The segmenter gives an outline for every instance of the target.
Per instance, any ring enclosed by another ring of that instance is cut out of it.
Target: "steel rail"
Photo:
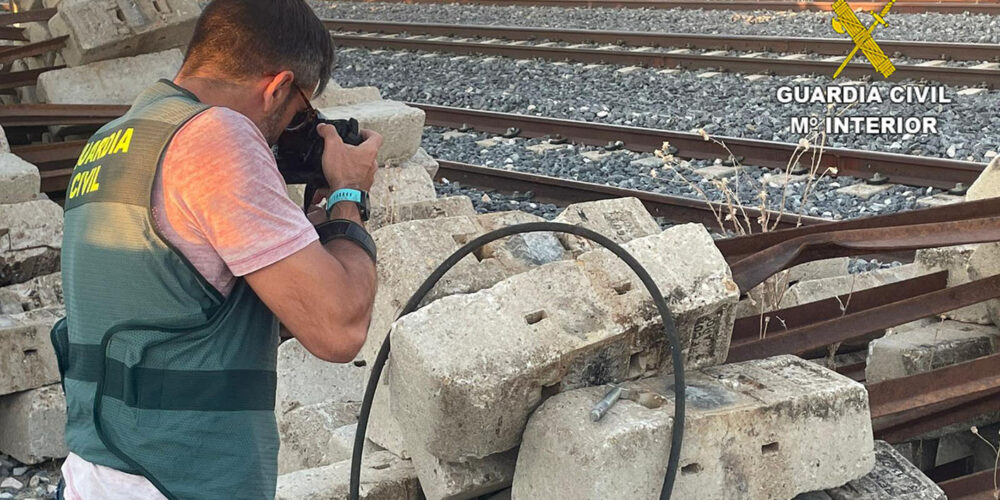
[[[102,125],[124,114],[130,107],[126,105],[87,105],[65,104],[15,104],[13,105],[0,106],[0,126],[5,127],[63,125]]]
[[[377,49],[437,51],[468,55],[491,55],[524,59],[541,58],[551,60],[564,60],[585,63],[600,63],[657,68],[714,69],[722,68],[740,73],[761,73],[791,76],[801,76],[805,74],[831,75],[840,67],[840,61],[809,60],[793,60],[776,58],[723,56],[615,49],[547,47],[501,43],[428,40],[375,36],[333,34],[333,38],[339,45]],[[990,88],[1000,88],[1000,70],[950,66],[924,66],[897,64],[888,81],[929,80],[954,85],[973,86],[984,85]],[[869,63],[856,62],[847,64],[841,74],[849,78],[860,78],[872,75],[873,71]]]
[[[65,68],[64,64],[59,66],[47,67],[30,70],[4,73],[0,73],[0,89],[11,89],[26,86],[35,85],[40,74],[47,71]]]
[[[897,442],[949,424],[963,421],[988,411],[1000,409],[1000,353],[924,372],[868,385],[873,429],[877,438]]]
[[[723,218],[729,213],[729,208],[723,204],[644,191],[514,171],[486,167],[438,159],[439,167],[437,179],[446,178],[450,181],[482,189],[494,189],[501,192],[533,192],[535,202],[551,203],[563,206],[573,203],[613,198],[634,197],[640,200],[651,214],[675,221],[699,222],[711,227],[720,228],[716,212]],[[780,227],[795,227],[799,218],[793,215],[770,212],[766,216],[772,221],[778,221]],[[748,218],[756,225],[751,230],[761,230],[755,221],[762,214],[757,208],[745,207]],[[803,215],[801,224],[817,224],[828,220]],[[740,222],[746,224],[741,215]],[[724,229],[733,230],[731,225]]]
[[[727,158],[729,154],[724,147],[713,141],[706,141],[701,135],[693,133],[608,124],[442,106],[411,102],[406,104],[425,110],[427,125],[460,129],[464,124],[485,132],[501,134],[511,127],[519,128],[521,137],[542,137],[559,135],[574,142],[591,145],[606,145],[609,141],[622,140],[628,150],[650,152],[661,148],[665,140],[678,149],[676,156],[685,158],[706,159]],[[869,178],[877,172],[888,177],[893,183],[944,188],[952,188],[957,183],[972,184],[986,166],[981,163],[832,147],[823,149],[820,170],[835,166],[839,175]],[[742,157],[745,164],[784,170],[798,149],[796,144],[721,136],[712,137],[725,144],[734,155]],[[799,165],[807,168],[816,147],[799,158]]]
[[[807,53],[826,55],[844,55],[855,47],[851,39],[731,35],[709,35],[690,33],[647,32],[629,31],[607,31],[509,26],[440,24],[338,19],[324,19],[323,24],[330,30],[396,34],[493,38],[512,40],[546,40],[573,43],[598,43],[685,48]],[[995,60],[1000,56],[1000,44],[879,40],[879,45],[887,54],[913,58],[986,61]],[[334,34],[335,39],[342,35]]]
[[[1000,275],[928,293],[840,317],[769,335],[765,338],[731,345],[727,362],[735,362],[765,358],[781,354],[797,354],[861,337],[870,332],[881,330],[919,319],[943,313],[1000,296]]]
[[[0,39],[4,40],[21,41],[27,41],[27,39],[24,28],[7,26],[0,26]]]
[[[837,318],[845,315],[855,313],[946,288],[948,271],[942,271],[884,285],[781,309],[766,311],[737,319],[734,324],[731,339],[733,345],[756,341],[767,336]],[[760,334],[763,326],[765,333]],[[765,321],[761,316],[770,319]]]
[[[774,274],[798,264],[821,259],[879,253],[890,251],[908,250],[1000,241],[1000,216],[955,221],[917,224],[884,228],[872,228],[837,231],[813,234],[791,239],[751,255],[730,266],[734,281],[742,292],[747,292]]]
[[[767,249],[788,240],[806,235],[860,229],[885,228],[925,223],[938,223],[972,219],[993,216],[1000,216],[1000,198],[985,199],[937,207],[918,209],[886,215],[833,222],[805,227],[740,236],[717,241],[717,245],[731,265],[747,256]]]
[[[678,148],[678,156],[686,158],[709,159],[728,157],[729,153],[720,145],[693,133],[625,126],[477,110],[418,103],[407,103],[425,111],[427,125],[457,128],[467,124],[479,130],[492,133],[504,133],[510,127],[517,127],[525,137],[543,137],[557,134],[579,143],[593,145],[604,145],[613,140],[623,140],[627,148],[636,151],[651,152],[662,147],[664,140]],[[868,178],[876,172],[889,177],[895,183],[951,188],[958,182],[971,185],[984,168],[983,164],[972,162],[840,148],[823,148],[822,168],[836,167],[840,174]],[[0,126],[39,125],[88,125],[112,120],[127,111],[128,106],[62,105],[37,104],[0,108]],[[715,136],[737,155],[744,157],[744,163],[765,167],[784,169],[797,148],[795,144],[720,136]],[[798,163],[804,166],[812,159],[812,152],[801,157]]]
[[[31,22],[47,21],[57,13],[57,8],[47,8],[30,10],[9,14],[4,14],[0,15],[0,26],[10,26],[8,25]]]
[[[69,37],[68,35],[62,36],[38,42],[21,45],[6,47],[0,47],[0,64],[8,64],[24,57],[37,56],[52,51],[61,49],[65,44]]]
[[[831,11],[833,2],[791,1],[723,0],[713,1],[683,0],[378,0],[381,2],[423,4],[450,4],[512,6],[535,6],[558,7],[623,8],[671,9],[736,10],[745,11],[750,10]],[[1000,13],[1000,6],[993,2],[966,1],[958,2],[944,1],[930,2],[906,0],[893,4],[893,12],[902,13],[919,13],[928,12],[951,13],[972,13],[995,14]],[[883,7],[884,3],[863,1],[851,3],[851,8],[869,11],[877,11]]]
[[[996,472],[992,469],[988,469],[983,471],[948,480],[938,483],[938,485],[944,492],[948,500],[996,500],[994,493],[994,481]]]

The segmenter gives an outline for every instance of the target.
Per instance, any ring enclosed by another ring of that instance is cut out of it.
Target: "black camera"
[[[278,139],[274,152],[279,171],[287,184],[306,184],[305,201],[307,207],[316,190],[329,187],[322,170],[322,160],[324,141],[315,128],[318,124],[325,123],[333,126],[345,144],[360,145],[364,140],[360,133],[358,120],[352,118],[345,120],[329,120],[317,112],[302,123],[297,125],[292,129],[286,129]]]

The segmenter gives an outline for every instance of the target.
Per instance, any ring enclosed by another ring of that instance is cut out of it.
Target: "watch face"
[[[359,204],[359,208],[362,221],[368,221],[370,213],[369,198],[369,194],[365,191],[361,191],[361,201]]]

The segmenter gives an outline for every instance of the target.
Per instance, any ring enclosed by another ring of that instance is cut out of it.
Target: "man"
[[[69,500],[274,498],[278,439],[273,413],[278,320],[315,356],[331,362],[351,362],[365,341],[375,291],[374,245],[363,228],[358,198],[372,186],[380,135],[362,130],[365,141],[357,147],[345,145],[331,125],[317,128],[324,141],[323,172],[335,194],[322,217],[341,221],[313,226],[288,195],[270,148],[286,129],[302,126],[311,96],[322,91],[333,65],[333,47],[327,31],[304,0],[215,0],[204,9],[176,79],[159,81],[142,93],[125,116],[106,125],[89,141],[74,170],[66,200],[62,274],[67,316],[52,328],[68,406],[67,441],[71,453],[62,467],[65,483],[59,494]]]

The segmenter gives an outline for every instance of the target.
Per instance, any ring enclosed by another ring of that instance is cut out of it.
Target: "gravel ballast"
[[[823,104],[780,104],[777,99],[777,89],[782,86],[825,86],[834,83],[829,77],[770,77],[751,82],[742,74],[724,73],[707,78],[699,77],[705,71],[686,71],[664,74],[655,69],[639,68],[627,73],[616,72],[622,66],[573,64],[502,58],[455,57],[445,54],[341,49],[333,77],[343,86],[378,85],[384,98],[452,106],[672,130],[691,131],[702,128],[710,134],[797,143],[801,135],[790,133],[792,117],[825,116],[828,108]],[[989,160],[987,153],[1000,149],[1000,114],[996,113],[1000,91],[994,90],[973,95],[957,95],[958,87],[944,87],[949,103],[877,103],[833,106],[831,113],[860,116],[936,117],[938,134],[841,134],[828,136],[826,145],[983,162]],[[870,84],[887,96],[892,83],[876,82]]]
[[[440,128],[426,127],[421,145],[435,158],[519,171],[690,198],[726,202],[726,192],[744,205],[759,206],[762,192],[766,194],[768,208],[789,213],[837,219],[876,215],[917,208],[919,199],[943,190],[894,185],[866,200],[852,195],[836,192],[840,188],[863,182],[857,178],[821,176],[810,185],[808,179],[801,177],[787,183],[787,190],[775,171],[747,165],[740,170],[739,178],[731,177],[726,181],[728,188],[724,191],[718,183],[704,177],[694,170],[715,165],[720,162],[675,159],[667,164],[651,154],[621,150],[608,153],[601,148],[566,144],[540,152],[530,149],[543,143],[542,139],[500,138],[481,133],[456,134]],[[469,195],[476,201],[476,193]]]
[[[627,31],[835,38],[840,36],[831,29],[829,12],[751,11],[683,9],[626,9],[580,8],[383,3],[326,2],[313,0],[312,4],[319,17],[404,22],[495,25],[510,25],[572,29],[616,30]],[[987,43],[1000,43],[1000,23],[997,16],[982,14],[952,14],[930,13],[912,14],[890,13],[890,28],[877,31],[876,39]],[[868,13],[858,13],[859,17],[867,25],[873,20]]]

